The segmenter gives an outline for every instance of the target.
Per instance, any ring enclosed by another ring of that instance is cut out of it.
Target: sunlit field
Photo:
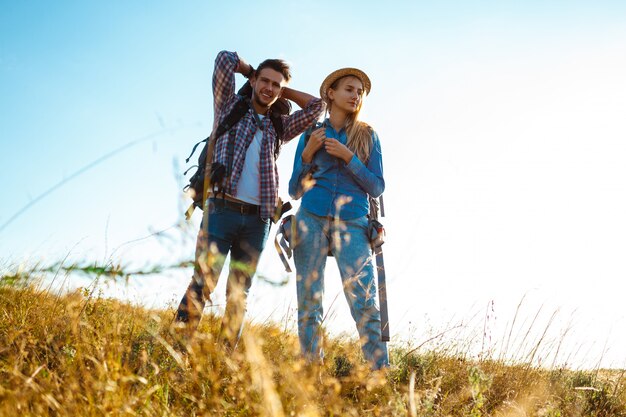
[[[320,367],[308,365],[300,359],[297,335],[277,323],[248,324],[236,351],[228,352],[216,341],[221,317],[206,314],[194,338],[187,343],[172,325],[174,310],[148,310],[106,298],[87,288],[60,295],[48,290],[32,272],[15,272],[1,277],[0,293],[0,415],[5,416],[423,416],[626,416],[626,391],[624,371],[595,369],[586,371],[538,367],[530,362],[476,358],[455,346],[424,347],[407,344],[391,345],[391,369],[373,373],[363,361],[357,341],[347,338],[326,338],[326,362]],[[516,357],[514,351],[506,357]]]

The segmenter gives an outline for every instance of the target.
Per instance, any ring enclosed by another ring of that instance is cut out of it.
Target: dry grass
[[[247,327],[241,345],[229,355],[215,341],[220,318],[208,315],[203,319],[198,336],[189,344],[182,344],[170,326],[174,311],[150,311],[96,296],[85,290],[61,296],[53,295],[32,285],[30,278],[16,275],[2,277],[0,289],[0,416],[7,416],[303,416],[546,416],[626,416],[626,392],[624,374],[619,371],[576,372],[565,369],[546,370],[522,363],[513,366],[496,360],[471,361],[460,355],[398,347],[391,348],[392,369],[386,372],[373,373],[363,364],[357,342],[333,339],[328,341],[326,364],[320,368],[307,367],[299,358],[297,336],[271,324]]]

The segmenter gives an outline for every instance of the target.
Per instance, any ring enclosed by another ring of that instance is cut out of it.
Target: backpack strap
[[[282,120],[282,116],[278,113],[275,112],[270,109],[270,113],[269,116],[272,123],[277,134],[277,139],[281,141],[283,140],[284,130],[283,122]]]
[[[292,269],[287,259],[292,257],[293,253],[293,248],[295,243],[296,223],[295,215],[292,214],[287,216],[281,221],[275,236],[274,243],[279,256],[285,268],[286,272],[291,273]]]
[[[251,106],[250,102],[247,98],[243,98],[238,101],[233,109],[230,114],[226,117],[225,122],[229,122],[230,126],[227,130],[229,130],[237,121],[241,119]],[[234,142],[229,133],[228,138],[227,147],[227,161],[226,168],[227,166],[226,176],[229,180],[232,173],[232,169],[234,154]],[[230,124],[230,122],[236,118],[236,120],[234,123]],[[254,116],[258,119],[258,117],[255,112]],[[217,135],[216,140],[217,138],[222,135]],[[222,190],[222,196],[224,193]]]
[[[205,143],[205,145],[210,142],[212,137],[217,138],[221,136],[227,131],[235,124],[241,119],[247,110],[248,109],[241,104],[241,99],[232,110],[218,126],[215,131],[211,133],[208,137],[196,143],[193,147],[189,155],[185,160],[187,164],[191,158],[200,144]],[[195,167],[191,167],[185,171],[184,175],[191,169]],[[212,151],[210,156],[212,157]]]
[[[205,188],[203,201],[205,201],[208,196],[208,182],[206,177],[211,175],[211,168],[215,144],[218,138],[230,131],[230,130],[247,112],[250,107],[250,102],[244,97],[238,96],[238,100],[231,111],[229,113],[218,126],[215,131],[212,142],[207,151],[207,155],[205,173]],[[227,168],[226,175],[229,179],[232,171],[232,161],[234,154],[234,143],[229,134],[228,138],[227,149]],[[221,192],[224,197],[224,192],[222,188]]]
[[[231,111],[223,120],[218,126],[215,131],[215,139],[220,137],[229,130],[243,117],[250,107],[249,101],[239,95],[237,102]]]

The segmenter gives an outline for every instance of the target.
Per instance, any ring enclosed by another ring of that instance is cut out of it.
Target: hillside
[[[626,381],[623,371],[571,371],[566,369],[544,370],[525,364],[506,364],[495,361],[475,361],[440,353],[391,346],[392,369],[384,373],[371,373],[363,363],[355,341],[333,339],[327,342],[327,361],[321,369],[313,369],[299,360],[297,337],[272,324],[247,326],[237,351],[227,355],[215,341],[219,317],[205,316],[198,335],[190,345],[181,344],[170,326],[174,311],[151,311],[103,298],[84,290],[60,296],[41,290],[22,277],[4,276],[0,283],[0,416],[388,416],[626,416]]]

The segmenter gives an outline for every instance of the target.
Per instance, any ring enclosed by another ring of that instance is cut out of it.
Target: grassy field
[[[524,363],[505,363],[494,360],[471,360],[464,356],[404,347],[391,346],[392,369],[372,374],[363,362],[356,341],[327,339],[327,360],[321,368],[309,367],[299,359],[297,336],[273,324],[248,325],[236,352],[226,353],[215,340],[220,317],[205,315],[196,338],[189,344],[181,344],[170,326],[174,311],[150,311],[98,296],[85,289],[62,295],[52,294],[35,285],[30,277],[13,274],[0,278],[0,416],[371,416],[536,416],[549,417],[600,416],[626,416],[626,380],[622,370],[577,371],[565,369],[543,369]]]

